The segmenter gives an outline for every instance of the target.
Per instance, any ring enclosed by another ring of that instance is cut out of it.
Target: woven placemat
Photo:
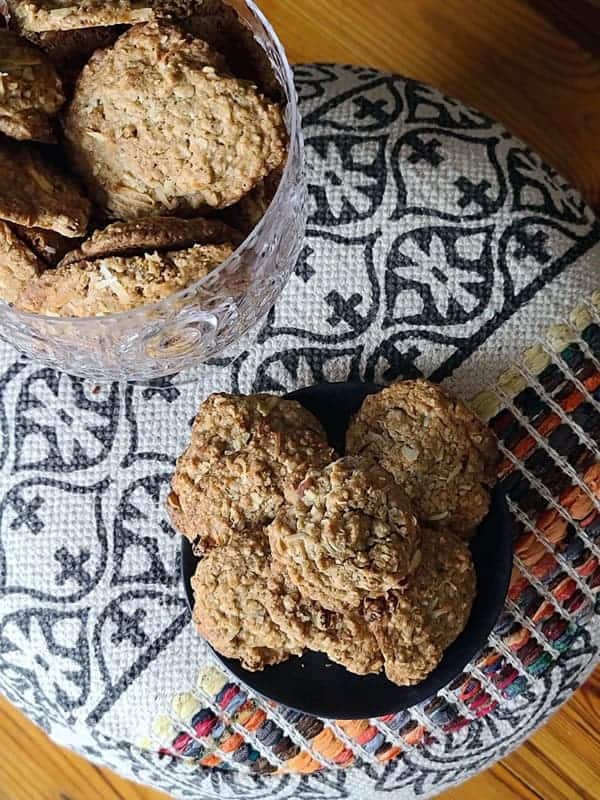
[[[309,65],[296,69],[306,132],[310,215],[305,245],[294,276],[270,315],[232,349],[196,372],[142,385],[94,385],[22,359],[7,345],[0,345],[0,472],[0,690],[57,739],[133,778],[185,798],[408,798],[430,796],[482,769],[512,749],[567,699],[596,663],[600,634],[596,600],[599,584],[600,293],[596,272],[600,251],[600,227],[577,193],[525,146],[488,118],[414,81],[356,67]],[[189,438],[189,425],[199,404],[211,391],[287,391],[322,380],[391,380],[419,375],[434,377],[465,397],[498,434],[504,457],[499,473],[515,519],[515,563],[506,609],[487,646],[452,685],[415,709],[373,720],[328,722],[275,706],[240,686],[218,665],[190,623],[179,575],[179,540],[168,524],[163,505],[175,459]]]

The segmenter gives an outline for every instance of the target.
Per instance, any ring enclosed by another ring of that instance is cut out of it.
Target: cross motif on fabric
[[[477,203],[485,214],[490,213],[495,202],[487,195],[487,191],[492,188],[490,183],[486,180],[483,180],[478,183],[473,183],[469,178],[462,176],[455,181],[454,185],[458,188],[462,196],[458,199],[457,203],[460,208],[466,208],[472,203]]]
[[[388,114],[386,110],[387,101],[383,98],[376,101],[372,101],[362,95],[353,100],[356,110],[355,115],[357,119],[362,120],[370,117],[379,123],[384,124],[388,118]]]
[[[44,501],[40,496],[36,495],[33,499],[28,502],[21,497],[16,496],[12,498],[12,505],[17,514],[10,525],[11,530],[18,530],[24,526],[28,528],[32,534],[37,535],[44,529],[44,521],[37,515],[37,511],[44,505]]]
[[[295,275],[300,278],[306,283],[316,274],[316,271],[309,262],[310,257],[314,254],[315,250],[308,245],[305,245],[300,253],[295,270]]]
[[[530,256],[534,258],[539,264],[544,264],[551,260],[552,256],[546,249],[547,235],[544,231],[540,230],[533,234],[529,234],[524,230],[518,230],[516,234],[516,239],[519,245],[514,251],[514,257],[520,261],[525,259]]]
[[[405,379],[415,379],[423,376],[422,372],[415,364],[415,360],[421,355],[421,351],[414,345],[409,347],[406,351],[398,349],[396,342],[386,341],[382,343],[380,350],[381,356],[387,361],[389,365],[388,369],[383,372],[382,376],[385,381],[391,381],[400,378]]]
[[[114,608],[112,612],[112,620],[118,629],[111,634],[111,643],[117,645],[125,642],[129,642],[136,647],[143,647],[148,643],[149,637],[143,629],[142,624],[146,616],[145,610],[140,608],[136,609],[132,614],[128,614],[119,608]]]
[[[143,390],[142,395],[145,400],[151,400],[157,397],[164,400],[170,404],[179,398],[180,394],[179,389],[172,385],[170,376],[165,378],[153,379],[149,384],[146,389]]]
[[[426,142],[419,138],[414,138],[411,142],[412,152],[408,157],[408,161],[413,164],[417,164],[423,161],[434,167],[439,166],[445,159],[438,151],[442,144],[438,139],[434,138]]]
[[[74,580],[81,586],[86,586],[90,584],[92,579],[90,573],[83,567],[90,560],[90,552],[87,550],[81,550],[78,555],[74,555],[68,551],[65,547],[62,547],[53,554],[55,559],[61,566],[61,570],[56,579],[57,585],[63,585],[70,579]]]
[[[353,330],[360,330],[366,325],[366,319],[355,310],[363,300],[363,296],[357,293],[351,295],[347,300],[337,292],[333,291],[324,299],[332,307],[333,312],[327,320],[328,324],[335,328],[342,321],[346,322]]]

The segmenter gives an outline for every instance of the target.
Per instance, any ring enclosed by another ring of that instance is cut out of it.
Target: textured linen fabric
[[[429,797],[481,770],[510,751],[567,699],[597,663],[600,634],[595,597],[598,589],[597,484],[600,354],[598,319],[600,227],[578,193],[531,151],[490,119],[420,83],[369,69],[308,64],[295,70],[304,118],[310,210],[305,244],[294,275],[271,313],[229,351],[196,371],[143,385],[95,385],[21,358],[7,343],[0,346],[0,690],[58,741],[123,774],[183,798],[352,798],[356,800]],[[180,541],[168,524],[164,502],[175,459],[187,443],[191,421],[200,402],[212,391],[283,392],[323,380],[390,380],[422,375],[442,381],[466,398],[499,435],[505,458],[500,471],[516,521],[515,570],[506,609],[488,646],[451,687],[410,712],[350,723],[321,721],[270,704],[229,680],[192,627],[180,580]]]

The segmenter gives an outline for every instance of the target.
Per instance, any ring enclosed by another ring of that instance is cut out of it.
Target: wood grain
[[[376,66],[428,82],[495,117],[528,142],[581,189],[590,203],[600,210],[600,61],[594,54],[600,35],[591,17],[582,18],[577,9],[578,0],[562,0],[398,0],[258,0],[284,40],[292,61],[338,61]],[[600,786],[597,766],[600,754],[600,668],[584,688],[533,738],[505,760],[460,787],[444,793],[445,800],[599,800]],[[0,698],[0,800],[159,800],[165,796],[130,783],[50,743],[43,733]]]
[[[427,82],[495,117],[540,152],[544,158],[570,179],[596,209],[600,209],[600,61],[555,27],[548,18],[523,0],[332,0],[325,3],[321,0],[261,0],[260,4],[281,35],[292,61],[335,61],[376,66]],[[569,8],[570,0],[560,3]]]

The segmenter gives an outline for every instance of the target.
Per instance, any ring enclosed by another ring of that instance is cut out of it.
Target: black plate
[[[339,665],[331,663],[324,655],[308,651],[301,658],[292,657],[288,661],[260,672],[249,672],[237,661],[217,656],[235,676],[261,695],[303,712],[327,718],[348,719],[376,717],[408,708],[434,695],[456,677],[485,644],[501,612],[508,588],[512,565],[512,521],[503,494],[497,489],[493,492],[491,509],[470,545],[477,574],[477,596],[466,628],[446,652],[441,663],[424,681],[413,687],[399,687],[387,680],[383,675],[355,676]],[[378,392],[382,387],[375,384],[341,383],[337,384],[320,384],[291,393],[287,397],[297,400],[319,418],[326,429],[330,442],[341,454],[344,450],[344,437],[351,415],[358,410],[366,396]],[[185,589],[190,609],[193,605],[191,582],[198,561],[188,541],[182,537],[182,570]]]

